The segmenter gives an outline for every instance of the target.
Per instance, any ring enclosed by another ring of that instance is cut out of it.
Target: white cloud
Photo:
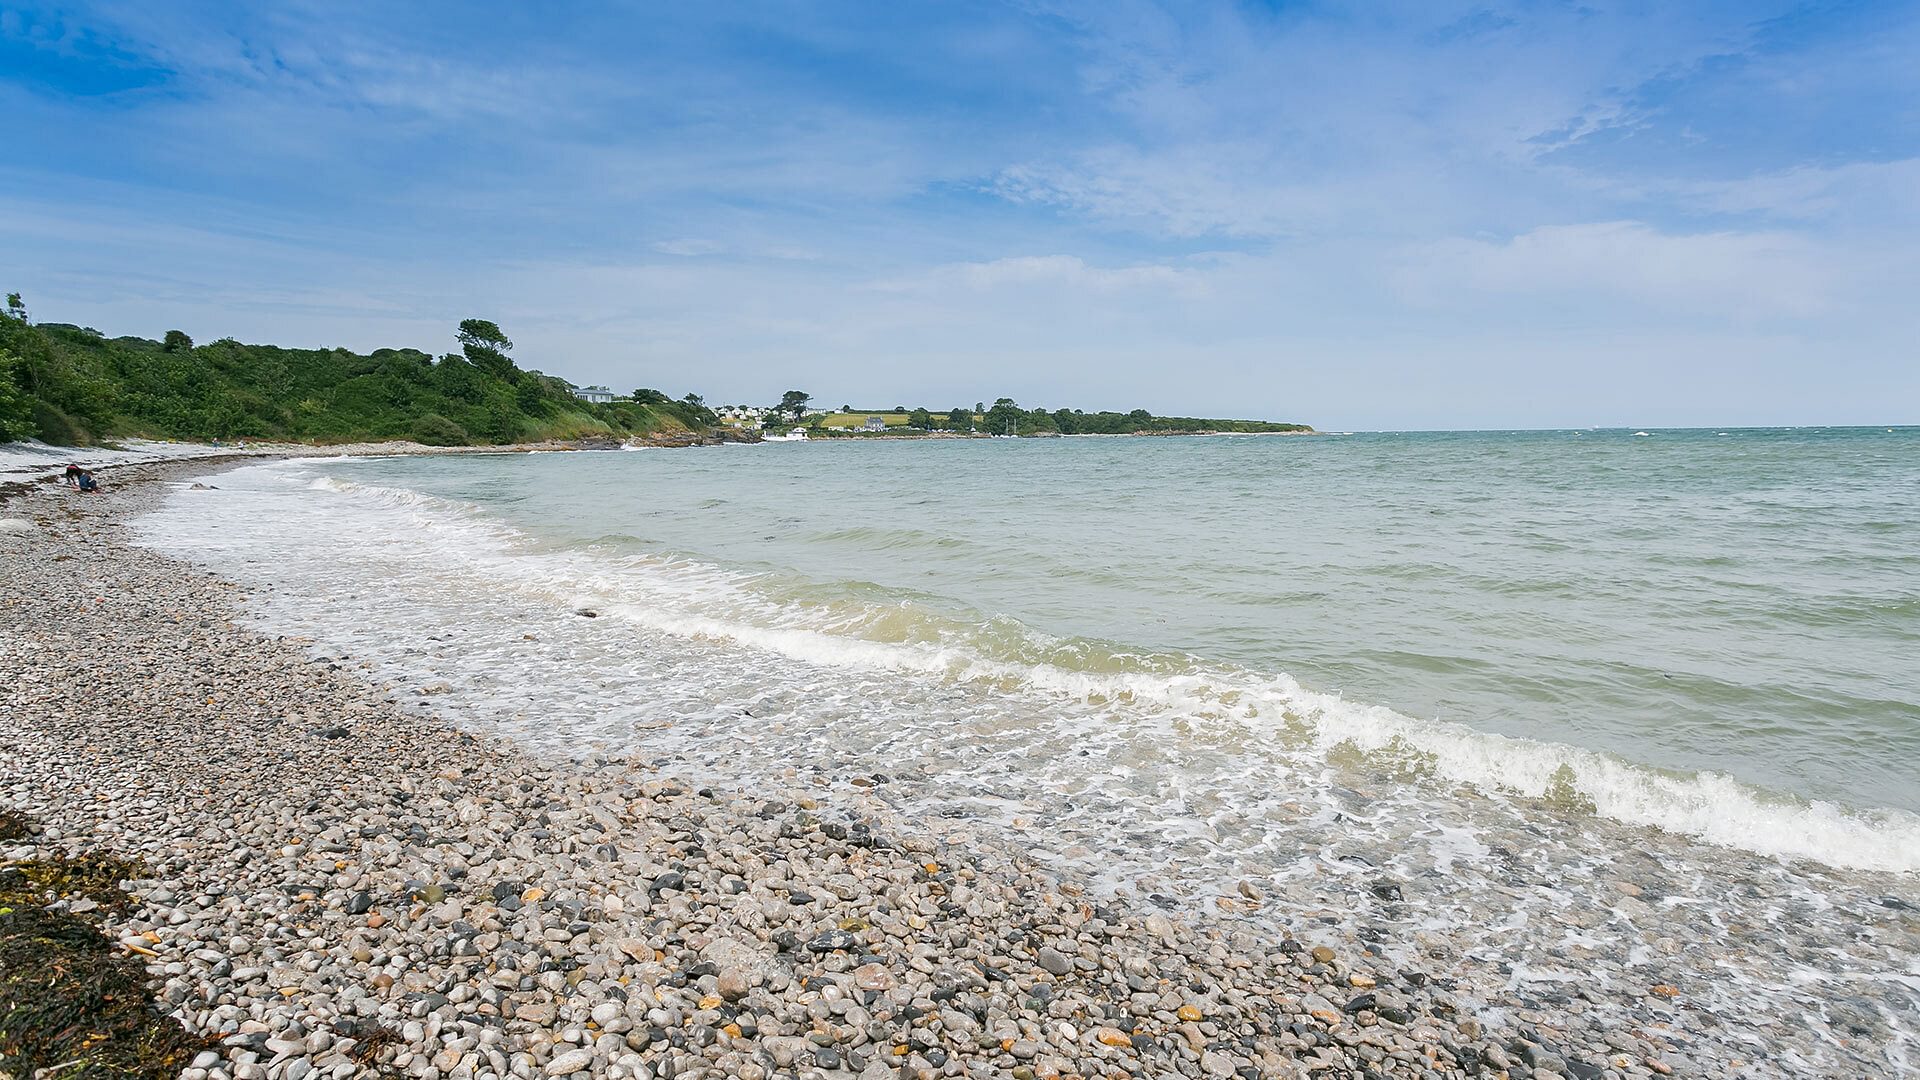
[[[1920,157],[1887,162],[1862,162],[1830,167],[1808,166],[1727,181],[1689,183],[1669,187],[1671,194],[1684,202],[1717,212],[1758,214],[1776,218],[1809,221],[1914,221],[1920,218]]]
[[[664,254],[682,257],[694,257],[718,254],[724,249],[717,242],[699,238],[682,238],[657,242],[652,245],[654,251]]]
[[[1294,238],[1342,233],[1418,239],[1486,228],[1506,231],[1536,224],[1543,206],[1564,214],[1568,191],[1592,203],[1597,186],[1541,160],[1598,132],[1631,128],[1644,110],[1633,98],[1644,84],[1744,48],[1778,0],[1770,0],[1737,18],[1679,7],[1630,15],[1575,6],[1530,9],[1509,19],[1480,5],[1420,4],[1331,19],[1302,12],[1274,19],[1238,6],[1170,12],[1140,4],[1065,2],[1061,14],[1080,29],[1089,55],[1081,71],[1084,93],[1108,118],[1100,142],[1068,142],[1008,163],[992,173],[986,189],[1017,203],[1055,206],[1079,218],[1170,237]],[[1595,205],[1575,213],[1620,213]]]
[[[1125,147],[1110,147],[1087,153],[1069,163],[1027,163],[1003,169],[989,188],[1010,201],[1061,207],[1107,221],[1142,226],[1180,238],[1220,235],[1240,237],[1282,235],[1326,225],[1348,199],[1321,185],[1282,182],[1264,153],[1242,144],[1187,145],[1169,153],[1149,153]]]
[[[1109,268],[1093,266],[1078,257],[1067,255],[1009,257],[990,261],[952,264],[934,268],[918,278],[876,283],[875,290],[886,292],[945,292],[957,288],[973,292],[1046,287],[1098,293],[1112,293],[1133,290],[1192,293],[1205,289],[1205,282],[1197,272],[1165,265],[1151,264]]]
[[[1812,317],[1832,310],[1842,284],[1839,268],[1825,250],[1803,237],[1783,232],[1668,234],[1635,220],[1539,227],[1504,241],[1457,239],[1430,244],[1408,254],[1394,278],[1409,301],[1436,307],[1508,300],[1519,297],[1552,298],[1577,306],[1617,306],[1626,301],[1636,313],[1647,309],[1715,317]]]

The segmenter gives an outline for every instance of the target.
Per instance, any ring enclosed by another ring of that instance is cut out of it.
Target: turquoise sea
[[[734,784],[765,778],[859,792],[954,837],[1006,842],[1111,892],[1242,915],[1234,883],[1301,904],[1354,894],[1385,873],[1422,898],[1399,918],[1448,937],[1465,958],[1499,946],[1507,991],[1572,969],[1674,981],[1653,941],[1716,942],[1686,903],[1626,922],[1599,883],[1628,872],[1676,897],[1715,897],[1716,918],[1795,927],[1815,954],[1838,928],[1906,909],[1920,865],[1920,428],[1380,433],[1326,436],[842,441],[664,451],[305,460],[246,467],[179,496],[141,525],[145,540],[256,585],[255,615],[267,629],[310,637],[317,653],[367,664],[409,701],[558,754],[635,753]],[[1896,1049],[1913,1045],[1916,926],[1820,960],[1727,949],[1719,989],[1785,1024],[1809,980],[1868,987],[1880,1037]],[[1603,958],[1570,959],[1564,921],[1588,904],[1579,946]],[[1514,876],[1587,884],[1533,898]]]

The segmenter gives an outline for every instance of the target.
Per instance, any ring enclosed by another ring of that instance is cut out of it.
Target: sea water
[[[555,755],[636,754],[726,784],[801,783],[852,791],[956,842],[1007,844],[1095,888],[1171,909],[1368,942],[1386,960],[1446,975],[1493,1015],[1573,1008],[1629,1024],[1657,1018],[1724,1059],[1736,1051],[1785,1076],[1910,1067],[1920,994],[1920,430],[1871,428],[1357,434],[1352,436],[841,441],[669,451],[303,460],[244,467],[177,496],[138,526],[144,540],[258,587],[252,611],[263,627],[371,665],[404,699]]]

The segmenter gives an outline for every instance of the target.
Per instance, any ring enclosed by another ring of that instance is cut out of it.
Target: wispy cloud
[[[1920,106],[1920,9],[1888,2],[1812,8],[1791,0],[1625,8],[1502,0],[1339,6],[1036,0],[1000,7],[738,5],[614,12],[306,2],[254,6],[34,0],[0,11],[0,106],[11,118],[9,157],[0,167],[0,277],[44,312],[112,330],[443,348],[448,320],[482,312],[507,324],[528,355],[581,381],[677,385],[695,371],[712,397],[751,401],[802,379],[820,393],[973,399],[1000,391],[1085,405],[1250,408],[1338,424],[1528,422],[1532,401],[1501,396],[1517,365],[1557,367],[1592,400],[1584,374],[1616,339],[1682,368],[1742,359],[1768,368],[1746,384],[1791,408],[1879,409],[1919,330],[1909,296],[1920,283],[1920,138],[1906,122]],[[1837,350],[1885,376],[1870,393],[1821,374]],[[1451,398],[1421,382],[1434,355],[1448,356]]]
[[[1004,289],[1056,288],[1065,290],[1107,293],[1144,289],[1192,294],[1205,288],[1203,279],[1195,272],[1165,265],[1139,265],[1116,267],[1097,267],[1071,255],[1009,257],[988,262],[961,263],[933,268],[915,279],[882,281],[873,286],[882,292],[942,292],[956,288],[979,292]]]
[[[725,249],[714,241],[697,238],[679,238],[653,243],[652,249],[663,254],[682,257],[696,257],[720,253]]]
[[[1409,297],[1425,305],[1479,309],[1488,305],[1553,298],[1565,305],[1603,305],[1614,311],[1654,310],[1697,317],[1761,320],[1812,317],[1832,311],[1844,277],[1832,253],[1801,237],[1780,232],[1668,235],[1637,221],[1539,227],[1504,242],[1459,239],[1438,242],[1410,255],[1397,277]]]

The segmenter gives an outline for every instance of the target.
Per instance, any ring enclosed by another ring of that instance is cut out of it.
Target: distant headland
[[[127,336],[110,338],[90,327],[30,321],[23,299],[15,292],[0,319],[0,442],[33,439],[56,445],[84,445],[129,436],[171,440],[274,440],[325,444],[409,440],[435,446],[495,446],[568,440],[649,442],[670,445],[786,438],[863,438],[1252,433],[1313,433],[1308,425],[1252,420],[1157,416],[1142,408],[1127,412],[1024,408],[1008,397],[940,410],[899,405],[883,409],[819,409],[804,391],[788,390],[775,404],[710,407],[697,392],[676,399],[651,388],[618,393],[605,386],[583,386],[515,364],[511,341],[495,322],[476,318],[461,321],[454,336],[460,350],[435,357],[416,349],[295,349],[223,339],[198,345],[184,331],[170,330],[158,340]]]

